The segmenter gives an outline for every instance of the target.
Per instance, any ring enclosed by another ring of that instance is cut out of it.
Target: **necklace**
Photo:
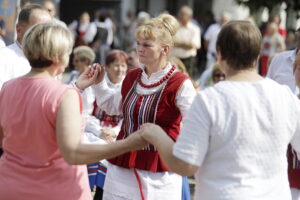
[[[168,80],[174,71],[175,71],[176,67],[173,65],[169,72],[160,80],[158,82],[148,85],[144,84],[141,80],[142,72],[144,70],[140,70],[137,78],[137,81],[141,87],[148,88],[152,88],[158,86],[164,82],[164,81]]]

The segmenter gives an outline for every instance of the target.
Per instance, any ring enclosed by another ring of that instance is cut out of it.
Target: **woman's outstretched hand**
[[[103,67],[99,64],[95,63],[80,75],[76,82],[76,87],[77,85],[78,89],[83,90],[88,87],[92,85],[96,84],[102,81],[105,73],[105,68]]]

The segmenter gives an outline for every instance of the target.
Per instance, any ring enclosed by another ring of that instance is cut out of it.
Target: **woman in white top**
[[[257,59],[260,53],[261,35],[258,29],[247,21],[233,21],[223,27],[218,37],[217,47],[218,61],[226,75],[226,80],[221,82],[198,93],[184,122],[178,141],[175,143],[167,137],[161,128],[152,124],[144,125],[142,135],[147,141],[155,145],[164,161],[171,170],[182,175],[190,175],[195,174],[196,180],[196,195],[195,199],[208,200],[222,199],[239,200],[253,199],[258,200],[290,200],[291,196],[287,175],[287,162],[286,155],[287,147],[290,141],[296,151],[300,152],[300,123],[299,119],[300,111],[299,101],[286,86],[282,86],[269,79],[265,79],[258,75],[256,69]]]
[[[171,139],[176,140],[179,132],[181,119],[186,113],[190,106],[195,94],[195,90],[191,81],[188,77],[177,71],[176,67],[172,66],[168,61],[168,56],[173,44],[173,37],[178,27],[178,23],[176,19],[170,15],[164,14],[152,19],[143,25],[139,26],[136,32],[137,44],[137,52],[139,57],[139,61],[143,64],[140,68],[129,70],[122,84],[121,95],[113,90],[110,90],[105,79],[95,86],[95,91],[97,99],[97,104],[109,114],[123,114],[123,124],[117,140],[122,140],[131,134],[141,126],[144,122],[154,122],[164,128]],[[161,160],[155,148],[151,144],[145,148],[139,151],[124,154],[113,159],[109,160],[109,164],[104,187],[104,199],[128,199],[132,200],[139,199],[173,199],[171,200],[181,199],[182,177],[169,171]]]

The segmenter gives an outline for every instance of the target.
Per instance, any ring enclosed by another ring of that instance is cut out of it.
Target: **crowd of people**
[[[153,18],[147,12],[140,12],[136,20],[130,11],[125,24],[122,43],[117,37],[117,26],[113,12],[101,9],[95,13],[95,20],[91,22],[89,12],[83,12],[78,19],[67,25],[56,17],[55,4],[50,0],[46,0],[41,4],[27,4],[21,9],[16,26],[17,40],[12,44],[0,48],[0,147],[3,151],[0,161],[0,197],[7,200],[26,199],[126,200],[176,199],[181,200],[191,200],[188,177],[195,176],[196,182],[195,199],[229,199],[300,200],[300,164],[296,156],[300,153],[300,95],[300,28],[295,32],[294,41],[287,39],[289,34],[279,26],[281,18],[272,16],[266,25],[258,28],[252,20],[233,20],[227,12],[222,13],[219,20],[204,29],[193,18],[193,10],[185,5],[179,9],[177,18],[165,12]],[[197,54],[202,47],[207,53],[205,70],[199,78],[197,63]],[[0,37],[5,34],[5,23],[0,20]],[[63,76],[67,66],[72,66],[72,71]]]

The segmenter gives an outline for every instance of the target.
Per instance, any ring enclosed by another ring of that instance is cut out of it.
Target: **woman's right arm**
[[[81,132],[82,120],[80,110],[80,106],[78,93],[74,90],[68,90],[65,94],[60,105],[56,120],[56,134],[58,146],[64,159],[70,164],[85,164],[97,162],[100,160],[105,159],[111,158],[122,154],[126,152],[135,150],[140,149],[146,145],[146,142],[142,138],[138,132],[130,137],[126,138],[125,140],[121,140],[114,143],[102,145],[97,145],[81,144]]]

